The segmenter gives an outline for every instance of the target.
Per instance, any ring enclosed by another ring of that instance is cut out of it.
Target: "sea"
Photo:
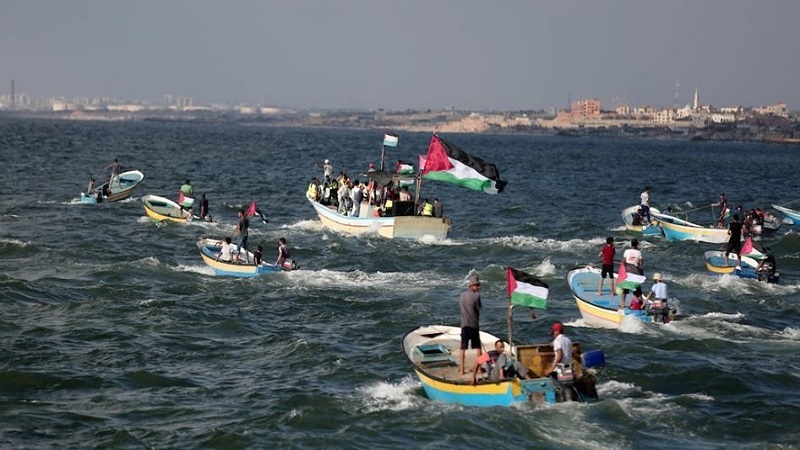
[[[720,191],[745,209],[797,202],[800,192],[800,147],[731,142],[455,133],[441,135],[475,156],[496,164],[508,185],[501,194],[491,195],[447,184],[423,181],[421,197],[440,200],[454,227],[446,240],[394,241],[375,236],[346,236],[323,228],[304,195],[310,179],[323,173],[317,164],[329,158],[335,169],[356,177],[381,156],[382,130],[287,128],[196,122],[83,122],[2,117],[0,125],[0,293],[0,449],[278,448],[739,449],[800,449],[800,234],[787,222],[760,241],[775,253],[782,282],[776,285],[712,274],[705,268],[703,253],[720,245],[646,237],[641,244],[646,275],[661,271],[673,298],[679,299],[684,319],[662,326],[625,322],[619,330],[592,328],[583,322],[565,281],[567,270],[581,264],[600,264],[598,253],[608,235],[614,237],[619,255],[632,239],[623,226],[621,210],[637,203],[644,186],[651,186],[651,204],[709,225]],[[563,321],[566,334],[586,350],[603,349],[607,365],[597,373],[600,402],[482,408],[437,403],[427,398],[400,347],[403,334],[425,324],[459,325],[458,299],[472,273],[482,278],[481,329],[507,338],[507,265],[537,276],[550,286],[548,306],[533,318],[525,308],[514,309],[513,340],[519,344],[547,343],[552,321]],[[285,237],[301,269],[250,279],[215,276],[199,257],[197,238],[231,236],[239,209],[255,201],[270,222],[251,221],[250,244],[263,246],[267,261],[277,256],[278,238]],[[154,223],[146,217],[140,200],[146,193],[175,198],[185,179],[208,198],[214,223]],[[129,200],[99,205],[82,204],[79,195],[91,177],[107,179],[105,166],[117,157],[124,170],[142,170],[146,179]],[[399,147],[386,149],[387,165],[416,160],[426,150],[432,133],[399,132]]]

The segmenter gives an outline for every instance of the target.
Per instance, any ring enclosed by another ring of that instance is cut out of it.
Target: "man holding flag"
[[[638,239],[635,238],[631,240],[631,248],[625,250],[622,260],[620,263],[617,280],[617,287],[622,289],[620,308],[625,308],[626,304],[626,296],[629,291],[634,289],[642,284],[646,279],[643,275],[643,260],[641,251],[638,248]]]

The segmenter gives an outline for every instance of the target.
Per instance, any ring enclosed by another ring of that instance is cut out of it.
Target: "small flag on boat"
[[[185,200],[185,196],[183,192],[181,191],[179,191],[178,204],[181,205],[183,204]]]
[[[387,134],[384,135],[383,145],[385,146],[392,147],[397,147],[399,139],[397,135],[387,133]]]
[[[266,219],[260,210],[257,206],[255,201],[253,201],[249,206],[246,211],[245,215],[248,217],[253,216],[258,216],[264,224],[268,224],[268,219]]]
[[[547,304],[547,298],[549,294],[549,285],[530,274],[508,267],[506,269],[508,290],[508,294],[511,304],[536,308],[545,309]]]
[[[414,168],[412,164],[410,164],[406,163],[401,160],[402,161],[398,161],[398,166],[397,173],[400,174],[410,174],[414,173]]]
[[[495,165],[467,153],[457,146],[445,140],[434,134],[430,142],[423,172],[423,177],[429,179],[452,183],[472,189],[492,194],[501,193],[508,181],[500,180],[499,171]]]
[[[616,286],[622,289],[634,290],[635,288],[640,286],[646,279],[646,277],[641,275],[627,272],[624,261],[621,261],[619,266],[618,275],[616,281]]]
[[[756,259],[763,259],[767,255],[765,255],[753,246],[752,238],[749,235],[745,240],[744,244],[741,249],[741,255],[750,257]]]

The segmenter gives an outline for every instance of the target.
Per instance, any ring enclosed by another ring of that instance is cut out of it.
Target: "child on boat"
[[[633,310],[641,310],[644,304],[643,298],[642,297],[643,293],[642,292],[641,287],[637,287],[633,292],[633,297],[632,295],[630,309]]]

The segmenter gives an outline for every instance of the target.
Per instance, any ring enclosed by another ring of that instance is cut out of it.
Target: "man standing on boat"
[[[480,357],[482,353],[480,338],[480,334],[479,320],[481,304],[480,289],[480,282],[477,275],[473,275],[469,277],[468,286],[468,290],[462,293],[460,297],[461,335],[460,358],[460,374],[465,374],[465,353],[469,346],[477,350],[477,357]]]
[[[728,256],[733,249],[737,255],[737,268],[741,268],[741,247],[742,225],[739,221],[739,214],[733,214],[733,221],[729,224],[728,235],[730,236],[726,248],[724,258],[726,267],[728,264]]]
[[[249,265],[249,254],[247,251],[247,243],[248,237],[249,221],[247,218],[243,209],[238,210],[239,221],[236,227],[236,231],[238,235],[237,248],[236,262],[241,262],[242,250],[244,249],[245,260]]]
[[[728,212],[728,202],[727,198],[724,193],[721,192],[719,196],[720,196],[719,202],[713,203],[711,205],[712,207],[716,206],[720,206],[720,211],[717,218],[717,225],[716,223],[717,228],[724,228],[725,222],[725,218]]]
[[[644,190],[640,195],[640,204],[642,212],[641,214],[645,224],[649,224],[651,221],[650,211],[649,194],[651,189],[649,186],[645,186]]]
[[[552,344],[555,355],[552,365],[546,373],[551,375],[555,373],[559,365],[562,365],[567,368],[571,368],[572,362],[572,343],[570,339],[563,334],[563,324],[557,321],[552,324],[551,333],[555,337]]]
[[[630,241],[631,248],[625,250],[623,254],[623,263],[625,266],[626,273],[631,273],[639,275],[644,275],[643,268],[643,261],[642,254],[638,247],[639,241],[635,238]],[[626,296],[629,291],[628,289],[622,289],[620,308],[624,308],[626,304]]]
[[[104,170],[111,169],[111,174],[109,182],[109,186],[110,188],[113,184],[116,179],[118,186],[119,184],[119,177],[121,170],[121,168],[116,157],[113,162],[108,165],[104,167]]]

